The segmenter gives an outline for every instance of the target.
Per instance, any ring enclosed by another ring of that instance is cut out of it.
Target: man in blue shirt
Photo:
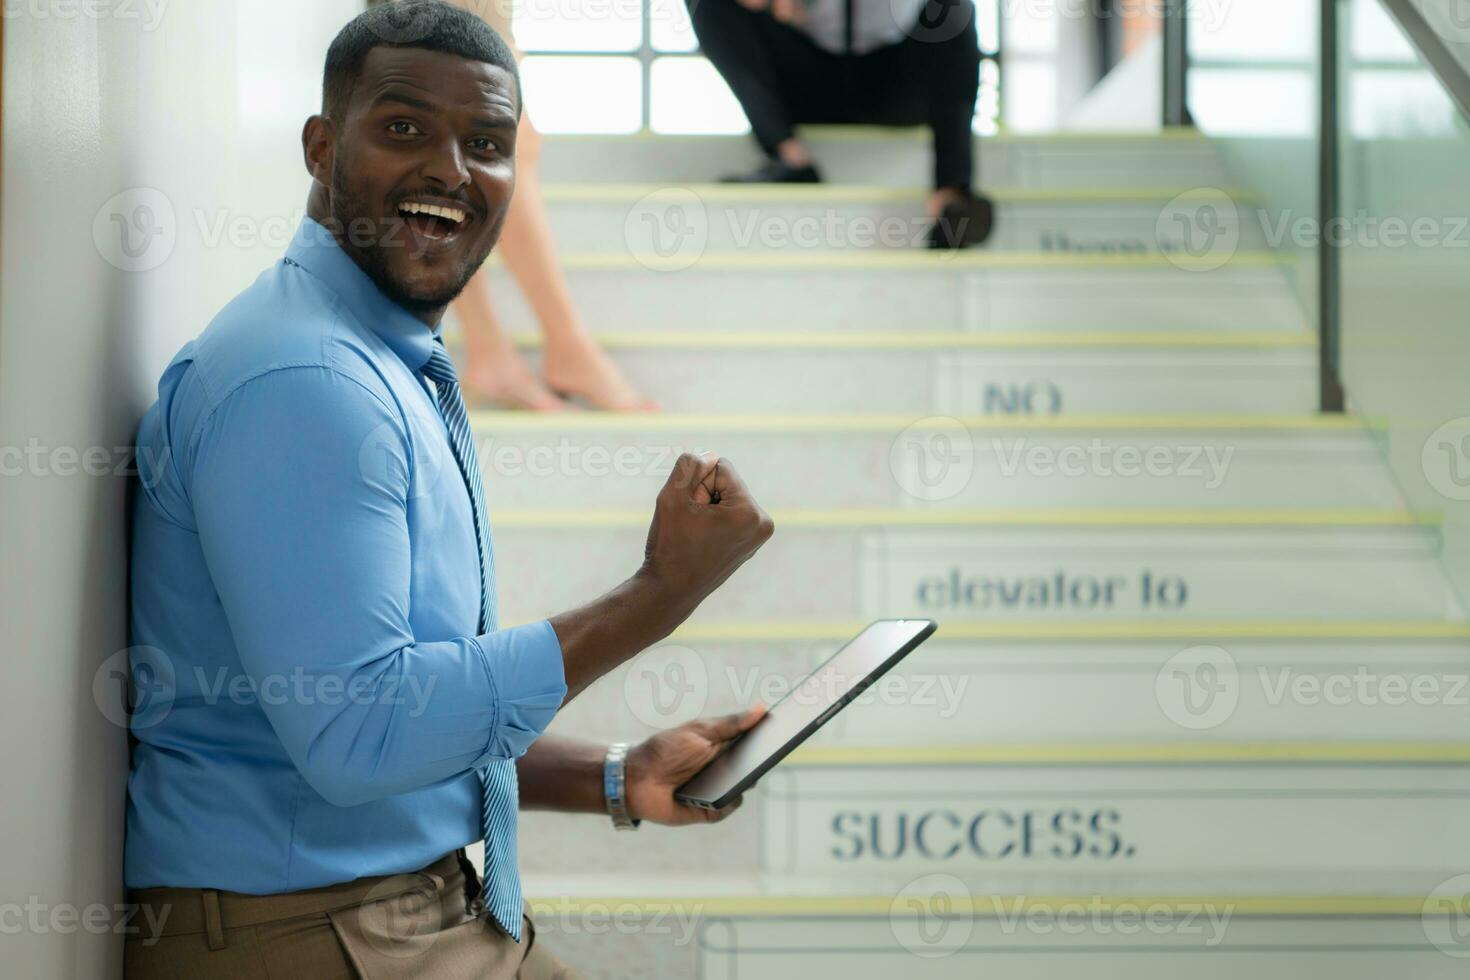
[[[439,334],[442,313],[491,252],[512,197],[520,80],[503,41],[471,14],[428,0],[366,12],[342,30],[327,55],[322,112],[303,131],[305,162],[315,181],[306,219],[282,260],[233,301],[168,366],[137,437],[142,490],[136,504],[132,566],[136,742],[129,785],[125,883],[164,925],[127,943],[128,978],[561,976],[524,921],[514,852],[517,807],[610,813],[620,826],[720,819],[674,801],[673,791],[761,715],[758,710],[668,731],[628,751],[542,734],[559,707],[600,676],[665,637],[769,538],[773,525],[730,466],[713,456],[683,456],[657,499],[640,571],[600,600],[548,620],[497,630],[490,526],[462,400]],[[463,847],[486,840],[486,881],[478,882]]]

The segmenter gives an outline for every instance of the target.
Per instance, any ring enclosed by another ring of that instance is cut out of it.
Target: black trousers
[[[972,4],[967,0],[931,0],[920,23],[901,42],[860,55],[837,55],[815,45],[805,34],[774,19],[769,13],[748,10],[735,0],[686,0],[700,45],[741,103],[761,148],[774,157],[776,145],[794,135],[794,126],[805,123],[929,126],[934,136],[934,186],[970,189],[973,167],[972,123],[978,91],[980,58]]]

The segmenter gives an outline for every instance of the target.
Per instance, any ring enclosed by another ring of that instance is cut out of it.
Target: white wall
[[[316,106],[322,58],[331,36],[359,7],[359,0],[143,0],[129,5],[30,1],[5,7],[3,188],[0,206],[0,618],[5,683],[0,684],[0,927],[4,975],[39,980],[120,976],[121,936],[82,930],[51,913],[120,902],[126,740],[93,699],[93,681],[104,661],[126,646],[124,478],[80,474],[66,452],[101,447],[92,462],[115,462],[152,398],[158,372],[181,344],[201,330],[212,313],[280,251],[275,241],[251,249],[209,239],[218,218],[228,216],[238,232],[286,235],[306,196],[298,140],[301,121]],[[138,202],[154,204],[155,227],[170,229],[140,255],[148,271],[124,271],[112,212],[130,219]],[[109,199],[132,188],[136,195],[110,207]],[[47,451],[16,459],[31,446]]]

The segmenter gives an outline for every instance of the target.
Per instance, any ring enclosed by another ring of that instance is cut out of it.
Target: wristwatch
[[[626,788],[626,758],[629,747],[627,743],[614,743],[608,748],[604,763],[603,776],[604,793],[608,812],[616,829],[621,831],[637,829],[642,820],[632,820],[627,809]]]

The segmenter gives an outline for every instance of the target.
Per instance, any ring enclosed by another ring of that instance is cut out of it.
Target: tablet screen
[[[838,711],[933,632],[936,625],[927,619],[876,621],[794,687],[755,726],[676,792],[679,800],[720,808],[808,737]]]

